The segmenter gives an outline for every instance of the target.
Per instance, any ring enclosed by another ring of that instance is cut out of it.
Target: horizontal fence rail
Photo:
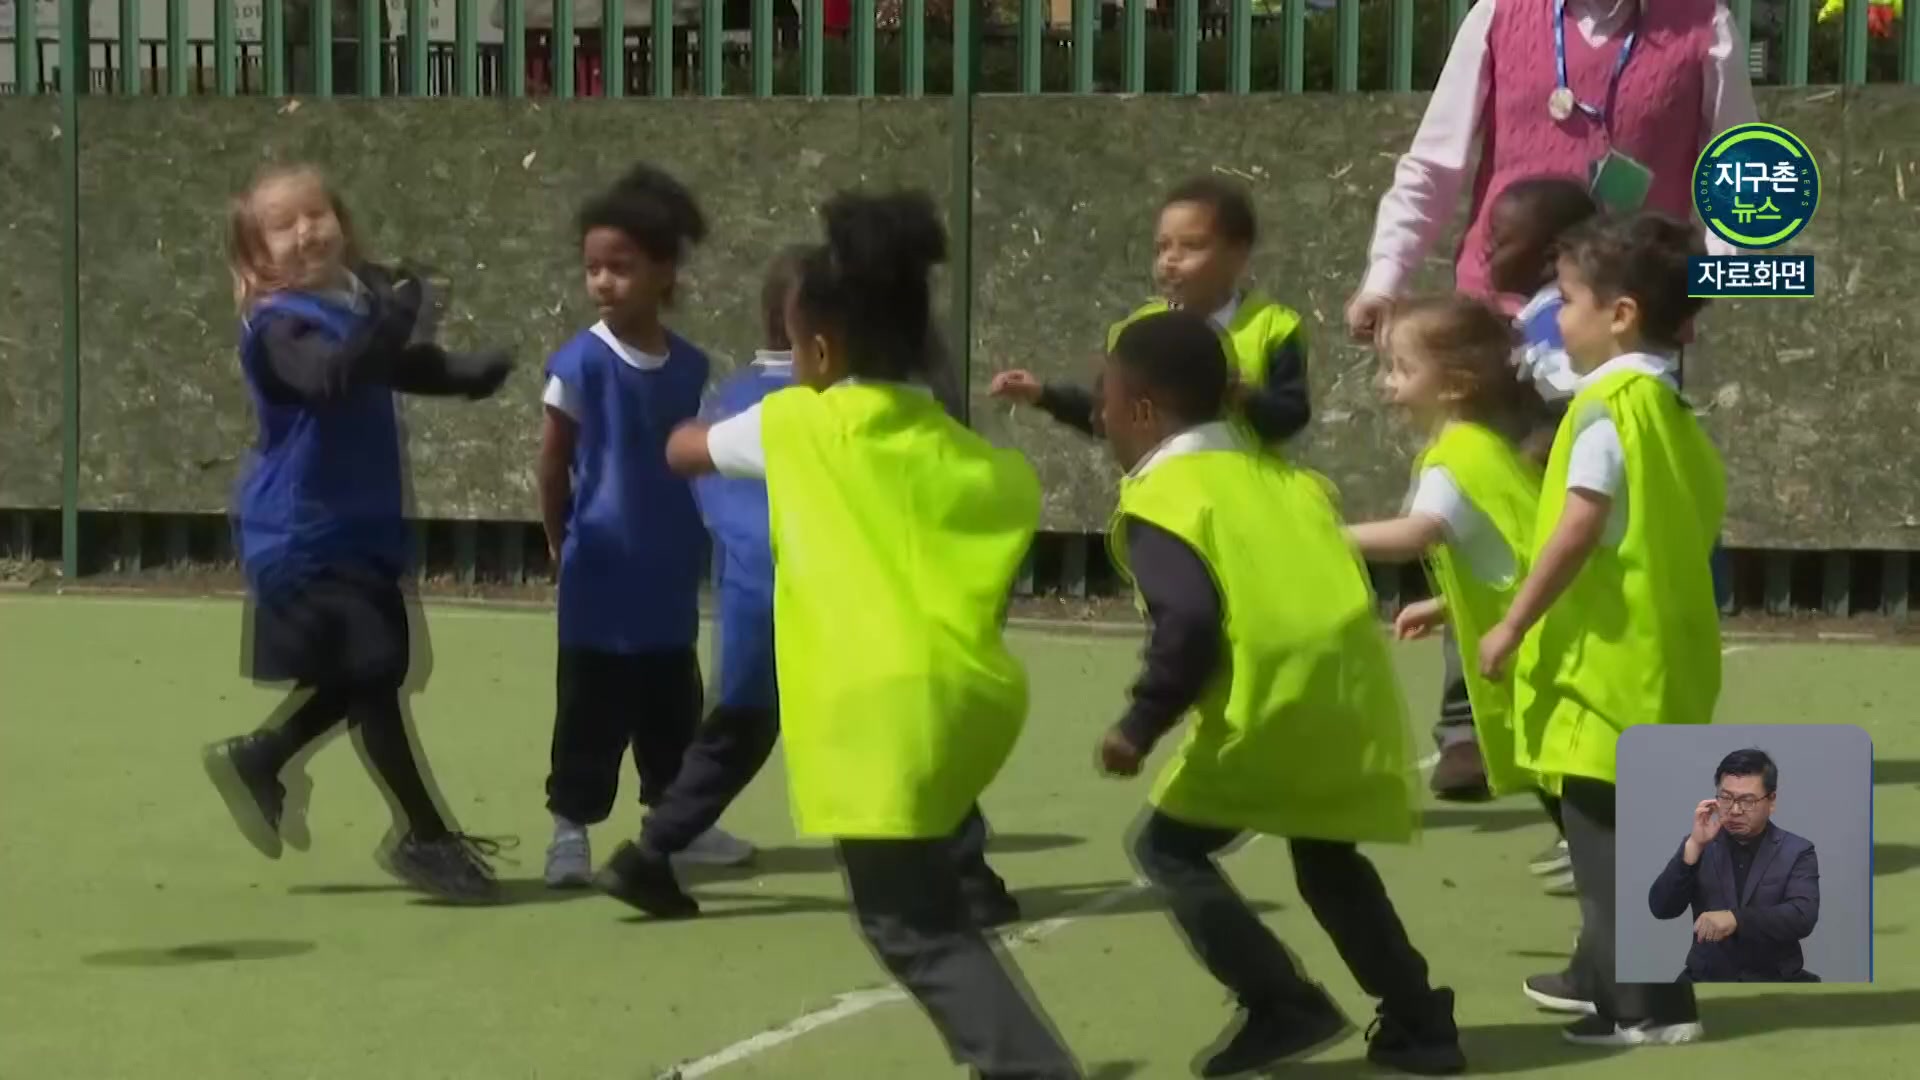
[[[0,93],[59,93],[71,68],[85,67],[84,92],[99,94],[244,94],[330,96],[650,96],[947,94],[956,63],[970,65],[974,92],[1275,92],[1431,89],[1467,3],[1455,0],[989,0],[972,7],[968,40],[955,42],[952,0],[608,0],[587,20],[573,4],[543,5],[536,19],[527,0],[504,0],[484,21],[477,0],[409,0],[396,6],[340,0],[122,0],[60,0],[57,10],[88,13],[84,63],[62,61],[77,45],[38,15],[54,5],[15,0],[11,35],[0,38]],[[1734,0],[1730,7],[1748,35],[1749,70],[1756,84],[1920,83],[1920,18],[1871,18],[1867,0],[1848,0],[1843,18],[1820,20],[1811,0]]]
[[[1914,564],[1920,553],[1887,551],[1804,552],[1730,549],[1730,595],[1722,610],[1727,615],[1878,616],[1906,624],[1914,597]],[[198,589],[240,588],[229,520],[217,515],[88,512],[81,515],[85,575],[130,582],[178,582]],[[513,590],[550,582],[554,571],[540,526],[533,523],[434,519],[415,521],[416,579],[442,587]],[[1100,537],[1074,533],[1044,533],[1038,536],[1014,584],[1014,596],[1081,600],[1111,599],[1128,591]],[[0,566],[44,564],[59,559],[61,549],[59,511],[0,511]],[[1419,565],[1370,565],[1372,582],[1383,614],[1431,594],[1431,585]]]

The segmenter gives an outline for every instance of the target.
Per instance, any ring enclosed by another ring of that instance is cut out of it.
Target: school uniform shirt
[[[1514,579],[1517,564],[1513,552],[1488,517],[1466,494],[1446,466],[1430,466],[1422,469],[1406,500],[1406,512],[1435,518],[1441,522],[1446,541],[1464,561],[1466,566],[1479,580],[1493,585]]]
[[[1304,323],[1298,323],[1286,336],[1268,348],[1263,376],[1257,385],[1248,380],[1241,411],[1247,423],[1262,442],[1270,444],[1285,441],[1303,429],[1312,416],[1307,376],[1307,345]],[[1055,420],[1088,435],[1098,435],[1098,391],[1074,385],[1050,383],[1043,387],[1038,406]],[[1207,318],[1221,334],[1228,334],[1248,297],[1237,293]],[[1142,314],[1137,311],[1128,321]]]
[[[727,706],[770,708],[776,703],[773,613],[774,569],[769,534],[769,512],[765,482],[756,478],[716,475],[699,478],[694,484],[696,498],[715,546],[715,584],[718,597],[717,664],[718,701]],[[718,423],[754,407],[770,393],[793,385],[791,352],[761,350],[752,362],[720,386],[705,413],[707,420]]]
[[[1625,534],[1630,511],[1625,482],[1626,462],[1619,432],[1610,415],[1603,408],[1584,411],[1575,418],[1566,485],[1568,490],[1582,490],[1607,497],[1612,501],[1601,542],[1607,546],[1618,546]],[[1638,353],[1616,357],[1580,378],[1580,387],[1590,386],[1621,371],[1637,371],[1653,376],[1678,393],[1676,366],[1671,358],[1654,354]]]
[[[706,538],[690,485],[667,468],[664,444],[673,427],[698,415],[710,365],[705,352],[670,331],[666,354],[648,354],[618,339],[604,323],[598,323],[560,348],[549,361],[543,403],[571,418],[577,426],[567,535],[561,552],[557,602],[560,645],[567,648],[626,654],[691,647],[698,634],[698,589],[704,570]]]

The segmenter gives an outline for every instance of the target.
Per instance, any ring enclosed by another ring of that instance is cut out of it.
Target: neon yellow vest
[[[1301,318],[1295,311],[1280,304],[1258,291],[1251,291],[1242,296],[1235,310],[1234,317],[1222,335],[1229,347],[1229,357],[1240,382],[1251,389],[1265,385],[1269,354],[1301,325]],[[1165,299],[1156,299],[1145,304],[1108,329],[1107,351],[1111,352],[1121,332],[1130,324],[1146,316],[1170,310]]]
[[[1709,564],[1711,546],[1721,527],[1725,504],[1724,470],[1717,452],[1680,395],[1651,375],[1624,370],[1579,391],[1560,427],[1546,471],[1535,529],[1535,558],[1553,534],[1564,509],[1571,448],[1580,418],[1599,408],[1609,414],[1618,430],[1625,461],[1626,530],[1618,546],[1597,545],[1580,572],[1520,645],[1515,674],[1515,701],[1520,763],[1546,776],[1578,776],[1613,782],[1617,736],[1627,727],[1644,723],[1697,724],[1710,722],[1721,685],[1720,634]]]
[[[1540,495],[1540,472],[1503,437],[1478,423],[1456,422],[1448,424],[1415,464],[1415,476],[1428,467],[1444,468],[1465,496],[1489,520],[1515,559],[1516,577],[1495,584],[1480,580],[1447,543],[1434,548],[1429,560],[1436,586],[1445,599],[1461,657],[1478,742],[1491,789],[1497,796],[1533,787],[1534,779],[1517,762],[1512,720],[1514,691],[1511,668],[1506,678],[1494,682],[1480,675],[1477,658],[1481,636],[1505,617],[1533,550],[1532,537]]]
[[[1190,716],[1184,743],[1157,781],[1150,800],[1163,813],[1193,824],[1327,840],[1405,842],[1417,829],[1415,780],[1405,709],[1366,577],[1318,478],[1270,454],[1255,452],[1235,436],[1233,449],[1201,449],[1162,457],[1142,475],[1124,480],[1110,543],[1116,565],[1126,572],[1125,517],[1135,517],[1166,530],[1192,547],[1210,569],[1223,598],[1224,644],[1218,671]]]
[[[1013,581],[1037,528],[1040,500],[1037,476],[1019,453],[996,448],[949,418],[931,395],[899,384],[842,384],[820,393],[804,387],[779,391],[763,399],[762,418],[775,581],[776,664],[790,793],[796,827],[803,836],[928,838],[948,835],[1001,768],[1022,726],[1027,705],[1026,673],[1004,644],[1001,624]]]

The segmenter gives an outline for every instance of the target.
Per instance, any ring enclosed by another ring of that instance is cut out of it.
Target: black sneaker
[[[1438,988],[1421,1004],[1404,1010],[1389,1010],[1383,1003],[1367,1033],[1369,1062],[1417,1075],[1451,1075],[1463,1072],[1466,1066],[1453,1014],[1454,996],[1452,989]]]
[[[1698,1020],[1663,1022],[1649,1020],[1630,1023],[1593,1015],[1578,1020],[1562,1028],[1565,1041],[1578,1045],[1605,1047],[1629,1047],[1685,1044],[1699,1041],[1705,1033]]]
[[[1530,976],[1523,982],[1523,993],[1541,1008],[1551,1011],[1592,1016],[1596,1011],[1596,1006],[1589,996],[1582,992],[1571,975],[1566,972]]]
[[[697,916],[700,910],[697,902],[681,889],[669,860],[649,853],[633,841],[622,844],[594,877],[593,884],[597,890],[659,919],[685,919]]]
[[[462,904],[496,903],[501,895],[489,860],[498,856],[505,844],[499,840],[453,833],[434,839],[423,839],[410,831],[380,856],[381,863],[392,874],[410,886],[444,901]]]
[[[1349,1026],[1337,1009],[1328,1001],[1324,1008],[1246,1009],[1240,1028],[1222,1049],[1202,1065],[1200,1075],[1207,1078],[1228,1077],[1267,1068],[1285,1061],[1310,1056],[1332,1046],[1347,1035]]]
[[[279,832],[286,793],[278,778],[261,764],[262,755],[254,735],[226,739],[209,746],[203,751],[203,766],[222,798],[234,822],[245,839],[263,855],[277,860],[282,854],[282,840]]]
[[[980,930],[990,930],[1020,922],[1022,911],[1017,899],[1002,886],[994,889],[963,888],[966,903],[973,921]]]

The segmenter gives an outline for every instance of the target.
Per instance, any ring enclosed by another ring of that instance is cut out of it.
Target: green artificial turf
[[[652,924],[595,895],[549,893],[537,882],[549,824],[542,793],[552,709],[553,624],[540,613],[454,607],[429,609],[434,671],[413,712],[444,799],[467,832],[521,837],[505,876],[514,905],[483,909],[440,908],[399,889],[370,860],[389,817],[346,738],[322,748],[310,765],[312,850],[268,862],[239,839],[199,767],[201,744],[255,726],[278,700],[239,677],[239,604],[222,601],[0,597],[0,1078],[653,1078],[886,981],[853,930],[829,850],[793,839],[778,756],[724,822],[763,849],[755,867],[689,876],[708,914],[694,923]],[[1369,849],[1437,980],[1456,987],[1465,1043],[1475,1073],[1636,1077],[1899,1075],[1920,1046],[1920,952],[1912,917],[1920,892],[1920,722],[1912,707],[1913,652],[1870,646],[1759,644],[1728,655],[1721,721],[1858,723],[1872,735],[1877,756],[1876,985],[1704,991],[1704,1044],[1609,1054],[1563,1046],[1556,1018],[1536,1012],[1517,990],[1524,976],[1559,965],[1576,929],[1574,902],[1545,897],[1524,864],[1552,835],[1531,800],[1432,809],[1419,846]],[[1102,780],[1091,767],[1095,736],[1116,714],[1139,647],[1135,639],[1015,633],[1033,679],[1033,713],[1013,761],[983,802],[998,834],[991,856],[1042,932],[1012,950],[1034,991],[1094,1077],[1176,1078],[1229,1017],[1229,1003],[1139,892],[1121,844],[1149,783]],[[720,1077],[956,1077],[935,1034],[912,1005],[886,1001],[705,1073]],[[1362,1027],[1372,1011],[1297,898],[1283,843],[1263,839],[1227,860],[1240,888]],[[1437,701],[1438,645],[1418,642],[1396,653],[1419,728]],[[1366,1073],[1359,1036],[1286,1074],[1331,1076]],[[639,823],[630,769],[615,818],[593,835],[601,855]]]

